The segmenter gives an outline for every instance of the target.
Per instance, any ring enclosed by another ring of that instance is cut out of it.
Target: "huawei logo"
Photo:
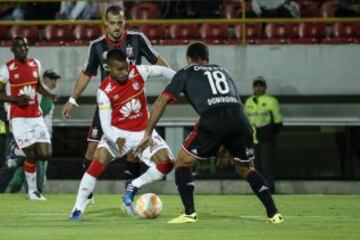
[[[139,100],[137,99],[132,99],[132,100],[126,103],[120,110],[120,111],[126,119],[127,118],[130,116],[131,116],[130,118],[135,118],[140,117],[141,104]],[[130,115],[135,115],[133,116]]]
[[[32,104],[34,103],[33,99],[34,101],[36,94],[35,90],[32,86],[28,85],[26,86],[25,86],[19,91],[18,96],[22,95],[26,95],[30,97],[33,100],[28,104]]]

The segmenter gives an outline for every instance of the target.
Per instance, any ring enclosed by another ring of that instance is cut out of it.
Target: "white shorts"
[[[19,148],[22,149],[30,146],[36,143],[51,143],[49,133],[42,117],[34,117],[32,118],[13,118],[10,122],[14,138]]]
[[[140,143],[144,135],[144,131],[134,132],[117,129],[114,129],[114,135],[123,138],[123,136],[126,136],[125,140],[124,151],[121,153],[119,153],[117,146],[115,143],[107,139],[104,134],[97,148],[104,148],[108,150],[114,159],[123,157],[125,155],[131,150],[134,150]],[[162,149],[168,149],[169,159],[175,159],[168,145],[158,133],[154,130],[152,135],[152,139],[153,145],[145,149],[141,156],[139,156],[140,160],[146,164],[146,165],[151,166],[154,164],[151,160],[151,157],[158,151]]]

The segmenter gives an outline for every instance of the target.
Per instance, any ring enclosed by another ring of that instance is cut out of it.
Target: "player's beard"
[[[122,35],[122,32],[124,31],[119,30],[118,31],[114,31],[111,35],[114,41],[117,42],[119,41]]]

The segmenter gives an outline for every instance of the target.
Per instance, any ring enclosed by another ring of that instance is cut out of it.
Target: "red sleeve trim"
[[[165,91],[161,94],[167,96],[171,98],[170,101],[170,103],[175,103],[177,101],[177,97],[172,94],[171,92]]]

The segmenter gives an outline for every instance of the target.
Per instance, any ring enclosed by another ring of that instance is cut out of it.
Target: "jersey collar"
[[[127,33],[127,29],[126,31],[125,29],[120,39],[118,40],[120,41],[115,42],[109,38],[108,34],[106,34],[106,40],[107,44],[111,45],[115,47],[120,47],[123,42],[125,41]]]

